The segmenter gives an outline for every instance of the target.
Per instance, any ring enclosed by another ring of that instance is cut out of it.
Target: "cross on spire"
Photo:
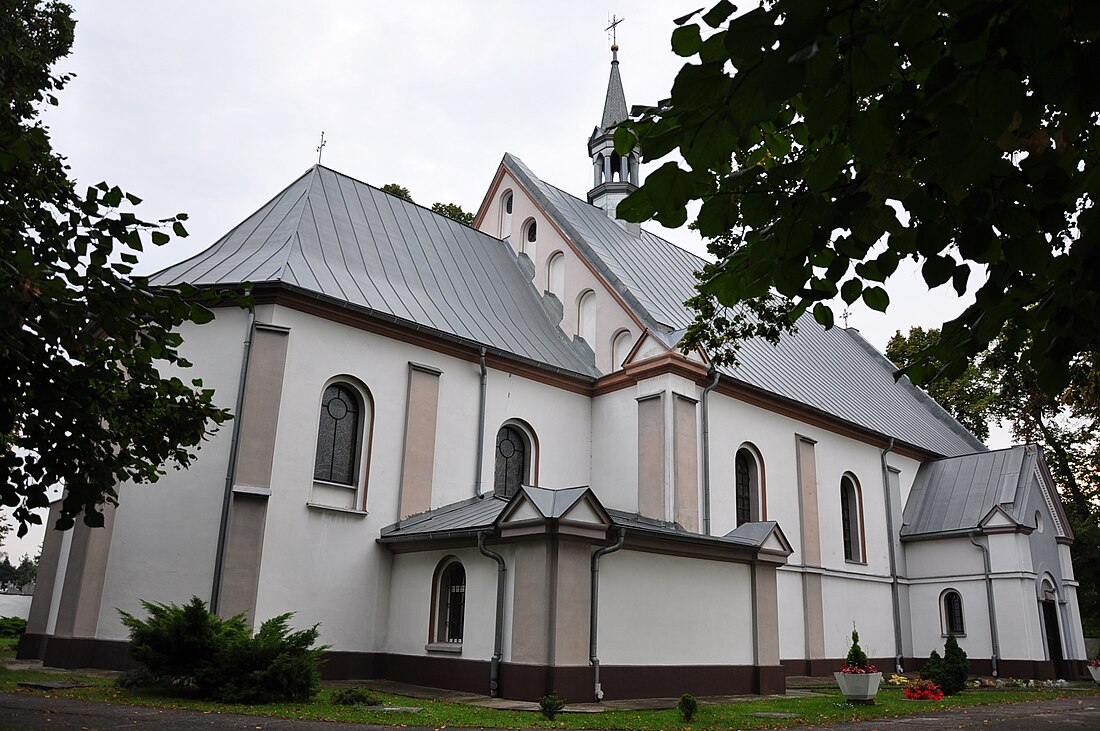
[[[324,137],[324,132],[323,129],[321,133],[320,144],[315,148],[318,153],[318,164],[322,163],[321,162],[322,151],[326,144]]]
[[[841,317],[844,322],[844,327],[847,328],[848,324],[849,317],[851,316],[851,312],[846,308],[842,311]]]
[[[612,19],[609,20],[609,25],[605,28],[605,32],[610,30],[612,37],[612,50],[617,51],[617,26],[626,19],[617,18],[617,16],[613,14]]]

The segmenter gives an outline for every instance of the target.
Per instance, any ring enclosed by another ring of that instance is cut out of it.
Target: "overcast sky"
[[[505,152],[516,154],[542,179],[583,198],[592,181],[585,141],[600,118],[609,69],[608,15],[626,18],[619,28],[620,68],[628,104],[650,104],[666,97],[682,61],[669,50],[674,19],[701,6],[700,0],[665,2],[618,1],[615,6],[581,0],[433,2],[157,0],[71,0],[77,21],[74,51],[56,70],[77,75],[60,96],[60,106],[45,112],[55,150],[68,157],[74,177],[84,185],[105,180],[145,199],[136,212],[147,220],[188,212],[190,237],[144,255],[140,271],[152,272],[206,248],[315,163],[321,130],[325,131],[324,165],[377,186],[395,181],[409,188],[418,203],[453,202],[475,212]],[[914,325],[936,326],[963,308],[950,290],[926,292],[914,267],[904,267],[888,288],[894,301],[887,316],[855,305],[850,322],[881,350],[894,331]],[[666,232],[646,226],[698,254],[706,249],[689,230]]]

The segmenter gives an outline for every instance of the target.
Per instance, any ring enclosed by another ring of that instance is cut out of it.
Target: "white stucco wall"
[[[920,582],[911,584],[909,590],[912,612],[913,652],[916,657],[927,658],[933,649],[943,654],[946,635],[941,599],[943,592],[949,589],[957,591],[962,602],[964,634],[956,636],[960,646],[972,659],[989,659],[992,655],[992,648],[985,581],[982,575],[958,575],[931,582]]]
[[[823,624],[826,657],[845,657],[848,652],[853,625],[858,630],[862,649],[871,657],[893,657],[895,653],[895,640],[892,619],[891,585],[887,581],[825,575],[822,579]]]
[[[108,639],[125,639],[128,635],[118,618],[117,608],[142,616],[141,600],[187,603],[193,595],[209,601],[231,439],[234,422],[224,423],[215,434],[202,442],[197,459],[186,472],[170,468],[156,484],[121,485],[100,611],[97,636]],[[194,368],[172,371],[186,380],[201,377],[205,388],[215,389],[214,401],[219,407],[235,409],[248,312],[228,308],[215,310],[215,321],[202,326],[186,324],[179,328],[184,340],[181,352],[195,364]],[[258,317],[263,318],[270,308],[258,308]],[[55,611],[60,592],[60,584],[54,594]]]
[[[602,665],[753,664],[751,591],[749,569],[746,565],[682,558],[624,550],[605,557],[600,566],[599,627],[599,655]]]
[[[626,388],[592,399],[592,454],[591,487],[604,506],[633,513],[638,512],[638,407],[635,389]]]

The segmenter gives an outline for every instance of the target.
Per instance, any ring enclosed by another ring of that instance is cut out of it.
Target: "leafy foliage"
[[[78,193],[38,116],[42,102],[57,105],[57,94],[69,80],[69,75],[51,75],[51,66],[70,52],[75,27],[70,6],[51,0],[1,0],[0,11],[0,91],[0,281],[0,503],[13,508],[20,535],[41,519],[31,511],[47,507],[46,488],[60,483],[66,487],[57,527],[66,530],[82,512],[86,525],[103,525],[102,504],[118,502],[115,487],[120,481],[149,482],[157,480],[166,461],[187,467],[210,424],[222,424],[230,415],[212,404],[212,391],[160,372],[189,366],[177,351],[182,339],[176,330],[183,322],[207,322],[213,317],[203,303],[214,295],[201,295],[192,288],[167,289],[151,287],[146,278],[131,276],[136,257],[146,244],[163,245],[171,238],[162,228],[184,237],[183,214],[155,223],[140,220],[128,209],[140,199],[104,182]]]
[[[553,692],[543,696],[539,700],[540,711],[545,718],[552,721],[561,710],[566,706],[566,701]]]
[[[431,210],[434,212],[466,225],[472,225],[475,217],[473,213],[466,212],[459,205],[452,203],[442,203],[438,202],[432,205]]]
[[[618,207],[618,216],[635,222],[652,218],[669,227],[686,223],[688,202],[702,201],[695,221],[716,260],[701,271],[700,297],[716,301],[710,310],[777,295],[788,327],[809,309],[820,324],[832,326],[835,298],[885,311],[890,300],[883,286],[905,257],[919,262],[926,285],[966,291],[974,271],[985,272],[973,305],[942,327],[940,338],[907,367],[911,376],[921,384],[940,374],[954,378],[1012,322],[1029,338],[1021,354],[1047,393],[1062,389],[1079,354],[1100,351],[1096,313],[1100,307],[1100,225],[1097,132],[1100,96],[1096,95],[1094,69],[1100,66],[1100,4],[1057,0],[1044,3],[1006,3],[999,0],[771,0],[734,19],[732,3],[722,0],[708,11],[682,17],[672,37],[672,50],[686,59],[666,103],[644,110],[615,132],[620,155],[638,143],[646,160],[658,160],[676,150],[687,166],[667,161]],[[727,331],[707,326],[708,312],[702,308],[688,343],[705,346],[719,362],[733,358]]]
[[[677,704],[677,708],[683,721],[689,723],[693,721],[698,711],[698,703],[692,694],[685,693],[680,698]]]
[[[966,653],[960,648],[954,635],[949,633],[945,645],[945,651],[942,659],[936,651],[932,652],[929,660],[921,670],[921,677],[931,681],[940,688],[945,695],[954,695],[964,689],[969,670],[968,662]]]
[[[976,437],[983,442],[989,438],[989,423],[995,414],[995,387],[979,363],[971,362],[959,376],[953,379],[939,379],[927,384],[927,392]],[[905,336],[899,330],[887,343],[886,354],[898,367],[904,367],[917,361],[923,352],[933,350],[939,340],[939,330],[934,328],[926,331],[919,327],[911,327]],[[928,363],[938,371],[944,365],[937,356],[930,356]]]
[[[0,589],[7,591],[18,591],[36,582],[38,566],[40,555],[32,559],[25,554],[18,565],[13,565],[5,553],[0,561]]]
[[[381,190],[389,194],[410,202],[414,202],[409,189],[396,183],[390,183],[382,186]]]
[[[319,665],[324,647],[312,647],[318,636],[317,626],[296,632],[290,631],[288,624],[291,614],[280,615],[264,622],[254,636],[250,636],[243,614],[224,620],[209,611],[201,599],[194,597],[188,605],[163,604],[143,601],[149,619],[142,620],[120,610],[122,622],[130,632],[130,654],[158,683],[190,690],[201,696],[223,701],[248,704],[308,700],[319,687]]]

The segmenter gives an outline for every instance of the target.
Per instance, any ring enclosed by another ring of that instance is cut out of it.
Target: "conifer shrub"
[[[135,673],[133,682],[166,687],[225,702],[256,703],[308,700],[320,686],[319,666],[324,646],[313,648],[318,636],[317,625],[302,631],[290,631],[288,613],[265,621],[254,636],[250,634],[242,614],[224,620],[209,611],[201,599],[195,597],[184,606],[142,601],[149,618],[142,620],[120,610],[122,621],[130,632],[130,653],[147,675]]]
[[[954,635],[949,633],[946,641],[944,654],[942,658],[936,650],[932,651],[929,660],[921,670],[921,676],[934,682],[940,687],[945,695],[953,695],[961,691],[965,686],[969,668],[966,653],[960,648]]]
[[[346,706],[357,705],[377,706],[382,704],[379,699],[366,689],[361,687],[350,687],[348,688],[340,688],[333,691],[331,695],[331,700],[333,704]]]
[[[27,621],[21,617],[11,616],[0,617],[0,637],[7,638],[13,638],[18,637],[26,631]]]
[[[566,706],[566,701],[553,692],[543,696],[539,700],[540,711],[544,717],[552,721],[561,710]]]
[[[840,671],[842,674],[868,674],[877,672],[876,667],[870,663],[869,658],[859,645],[859,636],[854,624],[851,636],[851,645],[847,654],[845,662]]]
[[[698,702],[691,694],[685,693],[680,698],[677,707],[683,721],[689,723],[693,721],[698,711]]]

